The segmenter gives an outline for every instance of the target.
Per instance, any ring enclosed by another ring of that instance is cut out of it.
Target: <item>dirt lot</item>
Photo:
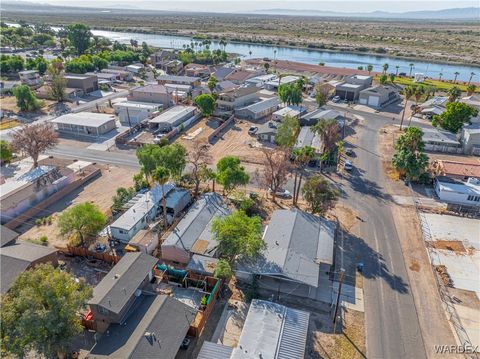
[[[0,99],[0,107],[1,107],[3,111],[10,111],[17,114],[20,114],[21,112],[19,108],[16,105],[16,98],[13,96],[5,96]],[[43,105],[41,109],[37,111],[29,113],[28,113],[30,116],[41,115],[46,113],[50,111],[51,107],[56,103],[55,101],[47,100],[39,100],[41,101]],[[27,115],[25,114],[21,113],[24,115]]]
[[[35,219],[17,229],[21,234],[20,239],[36,239],[45,234],[48,238],[48,245],[51,246],[57,245],[64,246],[66,241],[58,234],[58,229],[55,220],[61,212],[73,205],[85,202],[92,202],[100,208],[105,213],[110,215],[110,207],[112,203],[112,198],[115,194],[118,187],[127,187],[133,184],[132,177],[135,173],[133,170],[111,166],[101,166],[102,170],[102,175],[90,181],[71,193],[55,204],[49,207],[41,214],[37,217],[52,216],[53,224],[37,226],[33,224]]]

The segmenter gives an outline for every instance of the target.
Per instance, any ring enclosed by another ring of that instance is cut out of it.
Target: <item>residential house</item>
[[[468,178],[466,182],[458,181],[448,177],[441,176],[437,176],[434,181],[434,190],[439,199],[450,204],[459,205],[479,207],[480,205],[480,180],[476,178]]]
[[[84,112],[80,112],[76,113],[69,113],[56,118],[51,121],[55,126],[56,130],[59,132],[78,135],[90,135],[99,136],[109,132],[116,128],[116,119],[114,115],[100,113]]]
[[[133,75],[132,73],[121,68],[122,67],[118,68],[108,67],[110,68],[103,69],[102,68],[101,73],[110,74],[114,75],[116,80],[119,81],[132,81],[133,79]],[[97,75],[98,77],[98,72]]]
[[[158,129],[163,132],[169,132],[185,123],[187,121],[191,119],[195,116],[197,112],[197,108],[193,106],[187,106],[179,105],[171,108],[161,113],[157,116],[149,120],[148,121],[149,125]]]
[[[377,109],[382,108],[395,102],[399,100],[400,98],[398,89],[396,87],[388,85],[380,85],[378,86],[370,87],[366,89],[360,91],[359,96],[359,104],[366,105]]]
[[[96,75],[76,74],[65,74],[66,86],[68,88],[78,89],[82,90],[84,94],[88,94],[95,91],[99,89],[98,81],[98,77]]]
[[[217,106],[217,112],[222,113],[233,114],[234,110],[247,106],[259,100],[258,89],[254,87],[242,87],[226,92],[220,93],[216,102]]]
[[[234,67],[229,67],[221,66],[219,67],[215,67],[212,69],[212,73],[219,82],[224,81],[226,76],[227,76],[236,70]]]
[[[463,149],[461,144],[456,137],[456,135],[449,132],[433,127],[429,128],[422,128],[423,134],[422,139],[425,144],[425,150],[434,152],[457,153],[462,153]]]
[[[480,123],[480,95],[472,95],[470,96],[464,97],[459,100],[459,101],[477,109],[478,110],[478,114],[475,118],[470,118],[470,123],[475,124]]]
[[[205,78],[209,76],[210,76],[210,70],[208,66],[200,64],[191,63],[184,66],[184,72],[186,76]]]
[[[228,215],[229,211],[220,195],[216,193],[207,193],[202,196],[192,205],[187,213],[163,242],[162,241],[161,248],[162,260],[177,263],[188,264],[193,254],[198,254],[211,257],[215,257],[218,244],[214,239],[211,229],[211,225],[214,218],[221,217]]]
[[[108,333],[103,334],[87,356],[86,359],[148,358],[174,359],[178,352],[196,316],[196,310],[169,295],[142,295],[135,309],[124,323],[116,323],[109,326]]]
[[[335,119],[342,129],[345,124],[345,117],[339,112],[335,110],[331,109],[324,110],[326,109],[319,108],[311,112],[306,113],[300,117],[299,121],[301,126],[311,126],[315,125],[318,121],[325,120],[331,120]]]
[[[174,51],[166,50],[160,50],[150,55],[150,61],[154,66],[158,68],[162,68],[163,64],[169,61],[176,59],[176,54]]]
[[[365,75],[352,75],[345,78],[345,81],[341,83],[336,85],[335,90],[335,95],[340,97],[342,100],[351,101],[357,101],[359,97],[360,91],[361,91],[372,86],[372,77]]]
[[[269,359],[292,358],[304,358],[306,354],[306,345],[308,329],[309,325],[310,313],[304,311],[291,308],[280,304],[258,299],[253,299],[250,305],[240,336],[238,343],[234,348],[211,342],[205,341],[196,359],[241,359],[260,358]]]
[[[148,226],[148,222],[153,220],[162,208],[159,208],[164,195],[163,193],[162,186],[158,185],[145,193],[139,194],[130,201],[131,205],[126,212],[122,214],[119,218],[110,225],[111,236],[115,239],[127,244],[140,230]],[[174,184],[168,183],[163,186],[166,194],[167,194],[175,188]]]
[[[74,88],[65,88],[64,92],[65,94],[65,100],[68,101],[73,102],[78,101],[78,99],[85,95],[84,94],[83,90]],[[44,85],[36,89],[35,90],[36,97],[39,99],[48,99],[52,100],[51,91],[50,86]]]
[[[322,153],[323,148],[322,147],[322,142],[321,137],[317,134],[313,132],[310,126],[302,126],[300,129],[294,149],[302,148],[308,146],[314,148],[317,158],[311,161],[310,166],[316,166],[319,162],[319,158]]]
[[[142,293],[142,290],[154,279],[153,269],[158,262],[158,259],[150,255],[138,252],[126,253],[120,260],[100,282],[94,287],[92,299],[88,303],[95,322],[97,331],[101,333],[105,332],[110,324],[123,324],[126,320],[132,306]]]
[[[228,80],[238,85],[242,85],[248,79],[256,76],[258,73],[254,71],[239,69],[234,69],[234,71],[233,71],[224,77],[225,80]]]
[[[290,295],[318,300],[324,296],[330,285],[329,276],[334,256],[334,242],[336,227],[335,223],[324,218],[315,216],[297,209],[274,211],[263,237],[267,248],[256,258],[240,260],[235,270],[237,279],[250,282],[253,275],[257,275],[257,281],[260,288],[276,293],[284,293]]]
[[[259,127],[256,133],[256,136],[259,141],[263,141],[273,143],[275,143],[275,139],[278,129],[278,123],[273,121],[269,121]]]
[[[175,75],[181,73],[184,67],[182,61],[175,59],[174,60],[166,61],[159,67],[163,70],[168,74]]]
[[[26,70],[22,71],[19,71],[18,74],[20,78],[21,83],[32,87],[36,87],[41,85],[43,81],[42,80],[39,74],[39,70]]]
[[[53,248],[17,240],[18,236],[17,233],[2,225],[1,228],[1,237],[0,260],[1,269],[0,273],[1,277],[0,283],[1,295],[5,295],[10,289],[18,277],[25,271],[34,267],[39,264],[50,263],[55,266],[58,264],[57,257],[57,250]]]
[[[272,120],[279,122],[282,122],[286,116],[292,117],[297,119],[301,116],[306,113],[306,108],[299,106],[290,105],[276,111],[272,113]]]
[[[172,103],[172,96],[168,91],[165,86],[161,85],[152,84],[141,87],[134,88],[129,91],[128,99],[129,101],[144,102],[154,103],[162,105],[164,109],[170,107]]]
[[[480,123],[474,123],[463,127],[461,131],[461,136],[460,140],[463,146],[463,150],[465,154],[469,155],[473,155],[480,156]]]
[[[446,96],[436,96],[432,98],[419,105],[420,113],[428,117],[431,117],[435,115],[441,115],[445,110],[445,108],[449,100],[450,99]]]
[[[145,66],[143,64],[139,63],[134,63],[136,64],[130,64],[132,65],[125,66],[125,70],[132,73],[133,74],[137,75],[143,71]]]
[[[463,162],[448,160],[443,160],[437,159],[432,162],[431,167],[432,173],[436,176],[445,176],[451,178],[455,180],[465,181],[469,178],[475,178],[480,179],[480,161],[475,161]]]
[[[52,166],[40,164],[40,165],[15,178],[10,181],[6,181],[0,185],[1,215],[1,220],[2,224],[8,223],[32,208],[38,205],[50,196],[62,189],[75,180],[75,174],[73,170],[67,167],[59,168]]]
[[[142,121],[153,116],[159,112],[162,111],[163,105],[154,103],[143,102],[129,101],[123,101],[125,102],[115,103],[113,107],[122,125],[133,126],[137,125]]]
[[[262,119],[269,116],[277,110],[280,102],[277,97],[272,97],[274,98],[263,99],[259,101],[245,107],[241,108],[235,110],[235,116],[241,119],[256,120]]]
[[[98,80],[99,86],[104,85],[110,85],[118,81],[117,79],[117,75],[113,73],[93,72],[88,72],[84,74],[87,75],[93,75],[97,76]]]
[[[265,86],[268,82],[273,81],[278,81],[277,75],[273,74],[266,74],[247,79],[244,83],[248,86],[258,87],[260,88]]]
[[[169,84],[186,85],[193,87],[200,86],[201,84],[201,80],[199,77],[187,76],[167,75],[163,75],[157,77],[158,84],[163,85]]]
[[[230,81],[226,80],[225,80],[217,83],[214,89],[214,90],[216,93],[220,93],[230,91],[238,88],[239,86]]]
[[[300,78],[300,76],[286,75],[288,76],[278,77],[277,79],[273,79],[268,81],[264,84],[264,87],[269,90],[277,91],[279,86],[285,84],[293,83],[298,81]]]

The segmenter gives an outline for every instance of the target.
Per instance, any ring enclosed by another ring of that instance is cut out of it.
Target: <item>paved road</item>
[[[380,157],[378,153],[378,130],[386,124],[392,122],[391,117],[351,110],[350,113],[359,115],[365,118],[355,129],[355,152],[357,157],[353,160],[355,168],[351,175],[344,180],[344,189],[348,205],[354,208],[363,220],[360,224],[360,259],[365,264],[364,273],[364,290],[367,345],[367,357],[376,359],[385,358],[406,358],[413,359],[426,357],[424,346],[413,297],[411,293],[402,251],[389,204],[390,200],[384,188],[385,180]]]

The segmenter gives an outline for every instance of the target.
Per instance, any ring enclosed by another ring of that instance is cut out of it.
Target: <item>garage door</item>
[[[367,105],[367,99],[364,98],[360,98],[359,101],[359,103],[363,105]]]
[[[369,96],[368,101],[368,105],[371,106],[378,107],[379,105],[379,97],[373,96]]]

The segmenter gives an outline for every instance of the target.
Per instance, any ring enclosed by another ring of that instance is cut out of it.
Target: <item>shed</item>
[[[51,121],[59,132],[63,132],[72,134],[93,135],[99,136],[108,132],[116,128],[116,120],[114,115],[100,113],[84,112],[79,112],[77,113],[69,113],[56,118]]]
[[[209,256],[206,256],[198,254],[193,254],[186,268],[186,269],[198,274],[203,275],[209,276],[213,276],[218,260],[217,258],[213,258]]]
[[[194,116],[196,112],[196,107],[192,106],[184,106],[181,105],[170,108],[159,115],[148,121],[152,126],[158,127],[159,130],[169,132],[174,128],[180,126],[181,124]]]

